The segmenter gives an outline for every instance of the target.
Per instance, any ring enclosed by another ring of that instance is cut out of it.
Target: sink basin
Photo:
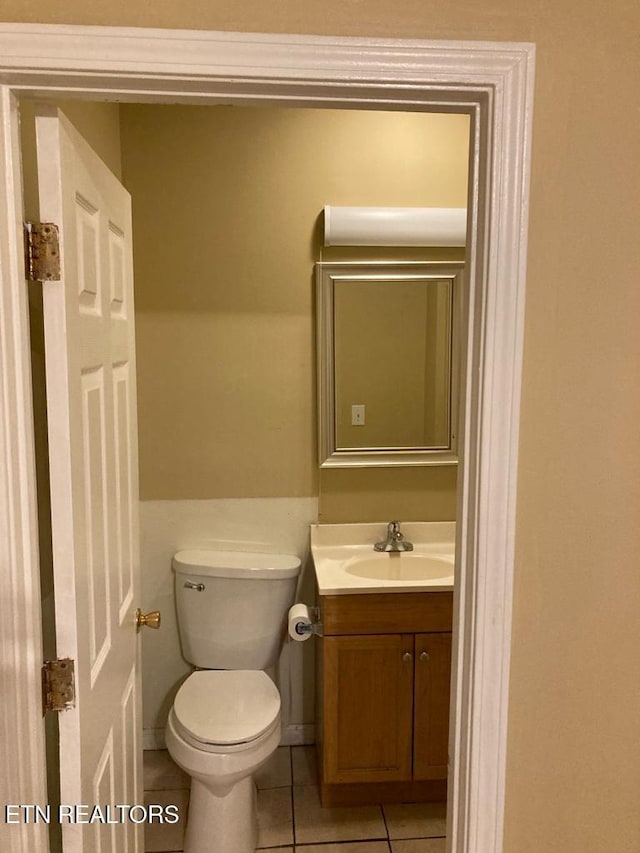
[[[318,595],[332,595],[381,593],[452,592],[454,587],[455,543],[455,522],[408,522],[401,525],[406,540],[414,544],[413,551],[392,553],[374,551],[374,543],[384,540],[388,530],[388,523],[311,524],[311,547]]]
[[[399,581],[422,580],[433,580],[451,577],[453,570],[453,559],[444,555],[430,555],[407,552],[403,552],[358,558],[353,558],[345,563],[344,571],[353,576],[375,580],[395,580]]]

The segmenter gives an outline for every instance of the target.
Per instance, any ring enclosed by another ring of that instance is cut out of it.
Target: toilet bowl
[[[166,734],[168,749],[173,759],[192,779],[189,811],[183,853],[254,853],[257,837],[254,773],[268,760],[281,741],[280,698],[277,688],[265,673],[256,671],[200,671],[189,676],[178,692],[169,716]]]
[[[165,740],[171,757],[192,779],[190,801],[184,840],[184,853],[254,853],[257,840],[256,796],[253,775],[271,756],[281,741],[280,695],[276,686],[263,669],[274,665],[283,645],[285,616],[293,601],[301,560],[289,555],[248,554],[235,552],[183,551],[174,556],[177,611],[183,654],[188,661],[201,668],[190,675],[179,689],[168,717]]]

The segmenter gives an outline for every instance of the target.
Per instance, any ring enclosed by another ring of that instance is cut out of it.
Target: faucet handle
[[[392,552],[396,552],[413,550],[413,546],[410,542],[406,542],[400,528],[400,521],[390,521],[387,527],[387,536],[386,540],[374,544],[374,551]]]

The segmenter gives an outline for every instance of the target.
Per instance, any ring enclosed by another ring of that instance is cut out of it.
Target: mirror
[[[459,361],[458,347],[464,263],[421,262],[321,262],[316,264],[319,434],[320,467],[360,467],[457,464],[456,438]]]

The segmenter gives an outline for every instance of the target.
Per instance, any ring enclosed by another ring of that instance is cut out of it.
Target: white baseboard
[[[165,730],[164,728],[143,729],[143,750],[157,750],[166,749]]]
[[[286,746],[290,746],[307,745],[315,743],[315,726],[312,724],[291,724],[284,727],[282,732],[281,745]]]
[[[312,724],[303,724],[299,725],[291,724],[283,728],[281,741],[281,745],[288,746],[308,745],[315,743],[315,726]],[[143,750],[159,750],[166,749],[165,730],[164,728],[143,729]]]

